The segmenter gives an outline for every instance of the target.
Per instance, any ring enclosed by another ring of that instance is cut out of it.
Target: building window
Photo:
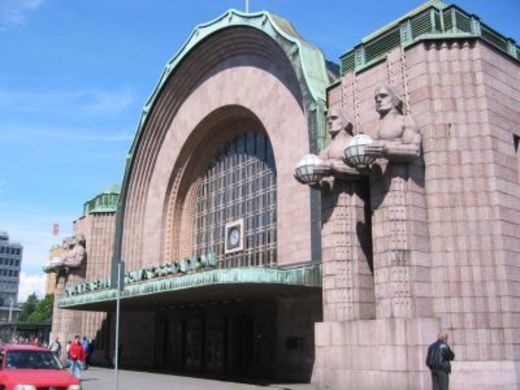
[[[276,170],[272,147],[266,136],[255,132],[248,132],[236,137],[221,150],[215,159],[208,164],[207,170],[200,183],[196,200],[193,245],[193,251],[196,255],[216,253],[219,267],[267,266],[276,264]],[[240,250],[225,254],[225,227],[227,223],[243,219],[243,244]]]

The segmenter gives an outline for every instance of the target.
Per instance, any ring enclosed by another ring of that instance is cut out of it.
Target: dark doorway
[[[195,308],[186,308],[158,311],[156,319],[155,368],[177,373],[196,374],[213,377],[230,378],[268,377],[274,375],[275,337],[275,311],[274,304],[262,302],[256,305],[234,304],[218,305]]]
[[[209,318],[206,322],[206,327],[204,347],[204,370],[211,374],[219,374],[225,371],[226,355],[226,341],[227,331],[226,333],[227,318]]]
[[[230,317],[229,332],[229,340],[228,349],[229,353],[228,358],[228,373],[234,377],[246,377],[250,374],[249,370],[253,367],[252,357],[253,357],[253,318],[245,315]]]

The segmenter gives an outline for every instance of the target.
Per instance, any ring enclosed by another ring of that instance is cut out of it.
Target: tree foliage
[[[26,302],[22,306],[22,312],[20,313],[19,320],[22,321],[32,321],[36,322],[43,321],[50,321],[52,318],[54,295],[52,294],[47,294],[42,300],[38,300],[35,292],[28,297]]]
[[[36,293],[33,293],[28,296],[26,302],[24,302],[22,306],[22,310],[19,316],[19,320],[23,321],[27,321],[28,317],[34,312],[35,312],[38,306],[39,301],[36,295]]]

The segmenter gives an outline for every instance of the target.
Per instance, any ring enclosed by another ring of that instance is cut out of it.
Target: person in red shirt
[[[85,360],[85,352],[81,343],[79,335],[76,335],[73,342],[70,347],[69,352],[69,358],[71,362],[70,369],[71,374],[75,376],[80,380],[81,374],[81,362]]]

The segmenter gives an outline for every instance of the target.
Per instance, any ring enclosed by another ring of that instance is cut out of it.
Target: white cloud
[[[23,272],[20,275],[20,283],[18,297],[18,302],[25,302],[30,294],[35,293],[40,299],[44,297],[45,291],[46,275],[29,275]]]
[[[24,24],[27,14],[35,10],[43,4],[44,0],[2,0],[0,3],[0,31],[10,27]]]

